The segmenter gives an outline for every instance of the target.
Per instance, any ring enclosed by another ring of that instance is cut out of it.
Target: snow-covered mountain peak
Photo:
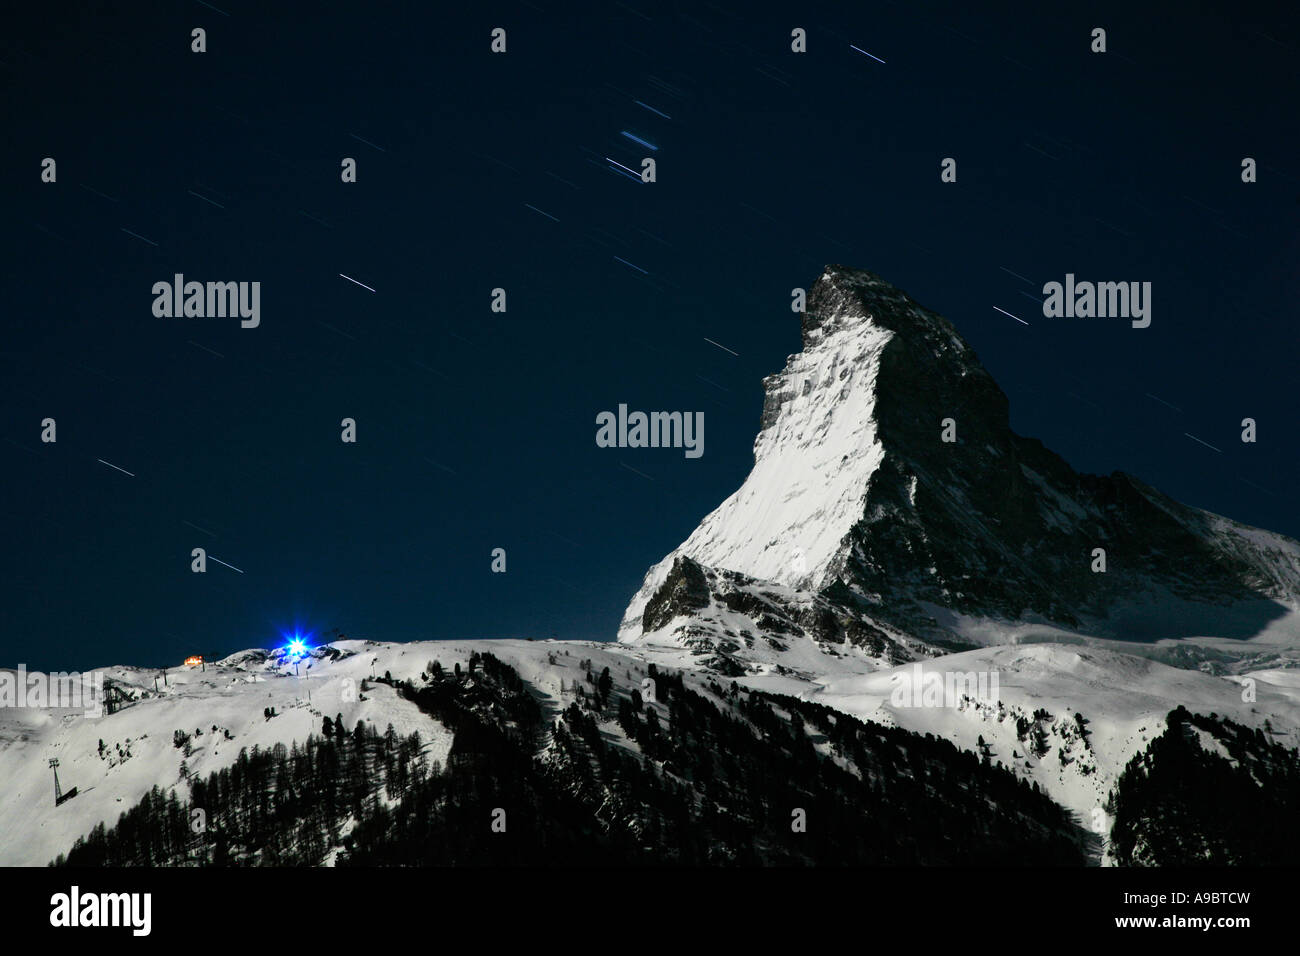
[[[868,481],[882,461],[884,450],[878,439],[875,412],[876,381],[882,355],[895,334],[875,315],[898,307],[898,292],[870,273],[830,265],[810,291],[803,321],[804,350],[789,357],[784,371],[766,378],[764,409],[754,449],[755,465],[743,485],[702,522],[689,539],[652,569],[643,588],[634,599],[619,634],[624,640],[639,634],[646,600],[666,579],[678,554],[698,562],[795,589],[822,586],[841,541],[861,515]]]
[[[740,487],[650,572],[625,613],[619,640],[724,647],[747,633],[767,633],[784,645],[790,632],[769,633],[757,616],[724,626],[736,584],[716,571],[736,572],[750,589],[783,606],[777,617],[796,624],[814,614],[808,635],[837,642],[850,632],[917,636],[944,645],[959,637],[950,614],[1010,623],[1037,621],[1124,639],[1213,636],[1240,640],[1261,633],[1300,603],[1300,542],[1183,506],[1128,475],[1082,475],[1036,440],[1020,437],[1010,428],[1008,399],[952,325],[873,273],[830,264],[810,289],[801,323],[803,350],[789,357],[782,372],[768,377],[753,469]],[[671,578],[680,556],[699,564],[710,600],[680,605],[653,600],[662,588],[687,596]],[[887,656],[906,659],[913,650],[904,639]],[[1105,552],[1105,571],[1096,568],[1097,548]]]
[[[876,274],[867,270],[832,264],[827,266],[809,291],[802,324],[804,350],[814,348],[828,336],[837,332],[867,326],[898,332],[948,339],[952,348],[966,352],[971,351],[946,319],[922,307],[901,290]]]
[[[881,401],[909,392],[908,377],[926,375],[933,390],[946,380],[942,393],[974,399],[994,425],[1006,427],[1007,401],[952,325],[873,272],[830,264],[809,290],[801,325],[803,350],[789,357],[785,369],[764,379],[765,394],[753,469],[740,488],[702,521],[691,537],[653,568],[630,606],[620,631],[621,639],[634,639],[641,633],[646,600],[666,580],[679,554],[699,563],[794,589],[820,589],[834,584],[851,556],[850,532],[863,519],[870,483],[888,456],[907,457],[918,415],[894,413],[892,429],[882,433]],[[939,418],[928,414],[933,435],[937,438]],[[894,384],[882,387],[882,367],[886,375]]]

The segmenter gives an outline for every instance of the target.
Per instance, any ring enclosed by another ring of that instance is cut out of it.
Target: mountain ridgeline
[[[448,673],[433,661],[418,681],[396,684],[399,692],[456,734],[446,767],[424,759],[419,736],[328,726],[301,745],[241,753],[233,766],[191,783],[188,800],[156,789],[107,829],[102,823],[54,863],[68,866],[411,865],[646,865],[1081,864],[1087,838],[1058,804],[1013,774],[943,740],[861,721],[817,704],[709,682],[700,694],[675,673],[646,668],[656,699],[643,701],[636,678],[589,670],[576,700],[549,721],[517,672],[488,653],[474,655],[466,672]],[[193,833],[194,810],[202,810],[206,827]]]
[[[787,641],[795,635],[834,645],[865,637],[868,653],[887,663],[918,654],[913,638],[941,648],[961,640],[951,613],[1000,622],[1038,621],[1097,636],[1144,640],[1200,634],[1248,638],[1300,600],[1300,542],[1179,504],[1129,474],[1082,475],[1037,441],[1011,431],[1008,399],[952,325],[870,272],[832,265],[810,289],[802,322],[803,351],[790,357],[784,372],[768,377],[753,470],[739,489],[649,573],[623,619],[620,640],[685,644],[743,670],[746,661],[733,652],[747,634]],[[684,574],[716,579],[725,572],[727,588],[674,605]],[[739,587],[765,597],[758,614],[735,614],[725,594]],[[1139,616],[1128,613],[1142,603],[1181,607],[1183,613]],[[1105,571],[1097,572],[1094,549],[1105,550]],[[772,622],[798,625],[772,630]]]

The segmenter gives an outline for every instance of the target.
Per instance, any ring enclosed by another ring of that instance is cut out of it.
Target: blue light
[[[280,633],[284,643],[278,652],[283,660],[289,662],[295,662],[312,655],[312,648],[310,642],[314,636],[312,632],[305,632],[298,625],[289,630],[281,630]]]
[[[284,649],[285,658],[292,660],[296,660],[309,654],[309,649],[306,644],[306,637],[296,630],[292,636],[284,635],[287,643]]]

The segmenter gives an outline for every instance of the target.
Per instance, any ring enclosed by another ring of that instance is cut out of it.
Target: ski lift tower
[[[60,805],[67,800],[77,795],[77,789],[75,786],[65,794],[61,789],[57,774],[57,769],[59,762],[57,758],[49,758],[49,765],[52,769],[54,773],[54,777],[56,800],[56,807]]]

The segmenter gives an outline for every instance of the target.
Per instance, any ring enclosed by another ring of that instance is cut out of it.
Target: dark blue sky
[[[758,425],[762,381],[800,347],[790,288],[811,285],[828,261],[871,268],[954,322],[1010,397],[1013,423],[1086,472],[1130,471],[1186,503],[1299,536],[1296,299],[1300,291],[1297,23],[1183,6],[977,12],[968,4],[603,4],[503,3],[469,14],[432,3],[285,5],[222,3],[42,4],[0,39],[3,242],[3,622],[0,663],[48,667],[177,662],[188,653],[268,645],[293,626],[379,639],[528,636],[609,639],[642,575],[744,479]],[[1041,286],[1070,272],[1082,279],[1152,281],[1152,325],[1042,317]],[[705,454],[595,447],[595,415],[622,402],[634,409],[705,412]],[[262,282],[261,327],[244,331],[235,319],[155,318],[151,286],[180,272],[189,279]],[[647,186],[610,172],[604,156],[637,168],[644,153],[622,130],[657,144],[658,182]],[[189,572],[191,547],[239,568]],[[338,181],[343,156],[359,160],[359,183]],[[1244,416],[1259,420],[1258,445],[1238,441]],[[1088,52],[1092,27],[1107,28],[1109,53]],[[509,31],[506,55],[488,52],[494,26]],[[789,52],[794,26],[808,30],[808,54]],[[338,440],[343,417],[358,420],[358,444]],[[38,181],[43,157],[58,160],[58,183]],[[957,158],[958,183],[940,183],[939,162]],[[1242,157],[1259,161],[1258,183],[1240,182]],[[57,419],[58,444],[41,444],[39,422]],[[207,28],[208,53],[189,52],[194,26]],[[492,288],[508,290],[508,313],[489,311]],[[492,548],[507,549],[508,573],[490,573]]]

